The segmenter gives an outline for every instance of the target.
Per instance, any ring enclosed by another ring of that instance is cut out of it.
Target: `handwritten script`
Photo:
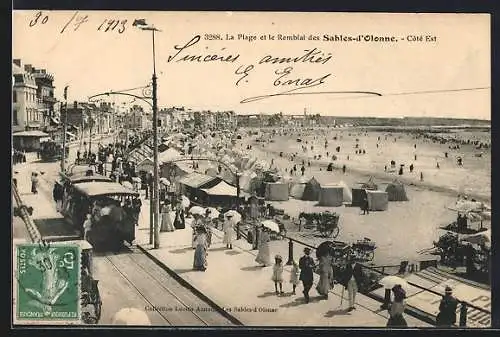
[[[323,86],[328,80],[335,76],[330,72],[326,72],[320,75],[314,76],[298,76],[295,72],[294,65],[299,64],[308,64],[320,67],[328,64],[333,58],[332,54],[316,48],[307,49],[295,56],[285,56],[265,55],[259,59],[255,63],[245,64],[238,63],[242,57],[239,53],[233,54],[229,53],[225,47],[216,52],[203,53],[203,54],[191,52],[201,39],[201,35],[196,35],[191,40],[186,43],[174,46],[174,53],[168,56],[167,62],[210,63],[217,62],[221,63],[236,64],[236,68],[234,72],[238,79],[235,82],[235,86],[246,85],[258,67],[263,67],[269,65],[274,65],[273,70],[273,74],[275,78],[272,84],[279,90],[275,93],[245,98],[239,103],[248,103],[279,96],[306,95],[336,95],[340,94],[347,95],[362,95],[383,96],[377,92],[365,91],[328,91],[312,92],[307,89]]]
[[[99,25],[95,26],[97,31],[106,33],[107,32],[116,32],[120,34],[124,33],[126,29],[128,24],[128,20],[124,19],[114,18],[109,18],[99,22],[98,21]],[[60,31],[60,34],[70,31],[76,31],[83,25],[89,23],[89,15],[82,15],[79,11],[75,11],[69,19],[64,25]],[[41,26],[47,24],[49,21],[49,15],[42,11],[38,11],[34,16],[29,22],[29,27]]]

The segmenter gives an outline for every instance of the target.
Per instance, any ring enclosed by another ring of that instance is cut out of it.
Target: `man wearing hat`
[[[452,325],[456,323],[456,314],[458,303],[457,299],[452,295],[452,290],[450,286],[446,286],[445,290],[445,294],[442,299],[439,308],[439,312],[436,318],[436,324],[439,326],[451,327]]]
[[[348,311],[351,311],[355,309],[355,298],[358,291],[358,287],[361,283],[362,278],[362,274],[361,265],[357,264],[355,259],[355,255],[351,254],[348,257],[346,269],[345,268],[342,285],[344,286],[348,293],[349,306]]]
[[[310,255],[311,249],[307,247],[303,249],[305,255],[301,257],[299,261],[300,275],[299,279],[302,281],[304,290],[303,291],[306,303],[309,303],[309,292],[313,284],[313,269],[315,265],[313,258]]]

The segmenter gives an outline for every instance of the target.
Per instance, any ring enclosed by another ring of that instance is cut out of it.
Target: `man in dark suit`
[[[448,285],[445,289],[445,294],[441,300],[439,308],[439,312],[436,318],[436,322],[437,326],[448,327],[453,326],[456,322],[456,314],[458,303],[457,299],[452,295],[452,289]]]
[[[348,293],[349,306],[348,311],[351,311],[355,309],[355,298],[358,291],[358,287],[361,283],[363,275],[361,267],[355,260],[355,255],[349,255],[346,268],[344,272],[342,285],[344,286]]]
[[[306,303],[309,303],[309,292],[313,284],[313,269],[315,265],[313,258],[309,255],[311,251],[310,248],[305,247],[304,250],[305,255],[301,257],[299,261],[300,275],[300,280],[302,281],[304,290],[303,291]]]

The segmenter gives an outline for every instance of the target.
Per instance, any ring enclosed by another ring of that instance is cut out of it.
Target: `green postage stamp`
[[[74,321],[80,319],[80,275],[81,251],[78,245],[59,243],[52,243],[48,244],[20,244],[16,246],[17,280],[17,319],[24,320]]]

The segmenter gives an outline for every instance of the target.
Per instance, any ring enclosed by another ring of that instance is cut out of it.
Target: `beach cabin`
[[[288,183],[282,182],[267,182],[265,185],[265,200],[272,201],[284,201],[289,200],[289,187]]]
[[[323,206],[338,207],[343,205],[343,187],[336,185],[322,185],[320,189],[319,198],[319,206]]]
[[[384,191],[376,190],[366,190],[368,201],[369,206],[369,210],[374,211],[384,211],[388,209],[388,193]]]

